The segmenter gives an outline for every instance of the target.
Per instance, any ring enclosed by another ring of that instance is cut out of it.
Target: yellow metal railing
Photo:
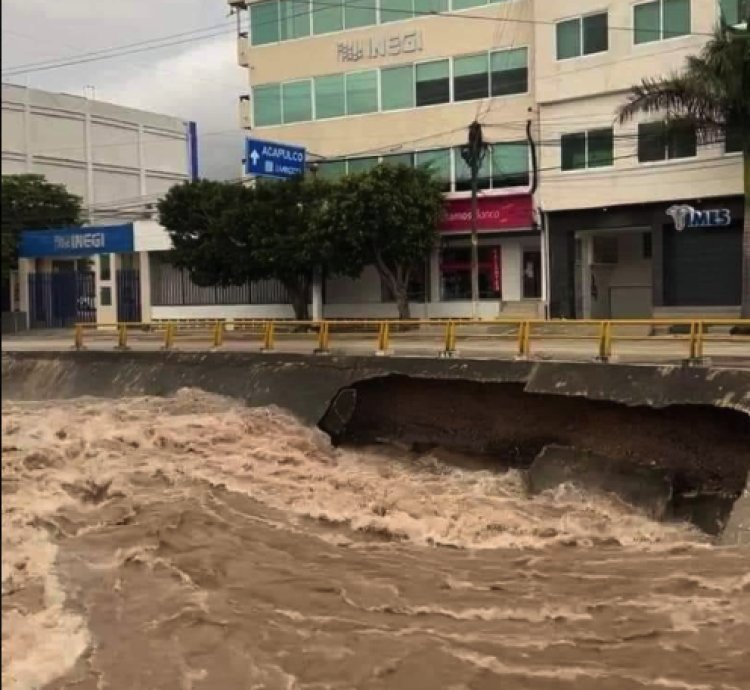
[[[281,341],[294,341],[297,347],[309,341],[315,354],[329,354],[332,341],[346,349],[346,343],[356,342],[360,348],[372,338],[375,354],[385,355],[395,351],[394,344],[410,343],[429,348],[429,353],[451,358],[457,354],[459,345],[480,341],[489,343],[508,341],[516,343],[511,353],[521,360],[532,356],[532,345],[596,341],[589,354],[602,363],[610,361],[617,343],[640,342],[651,346],[661,342],[684,342],[686,359],[691,363],[703,360],[706,345],[714,343],[743,343],[742,351],[731,353],[750,359],[750,319],[690,320],[686,319],[610,320],[550,320],[528,319],[466,320],[459,319],[407,320],[334,320],[312,321],[277,320],[238,320],[175,321],[152,323],[77,324],[74,329],[74,349],[83,349],[89,340],[115,339],[115,348],[127,350],[133,337],[139,342],[158,341],[164,350],[174,349],[176,341],[205,343],[215,349],[223,348],[228,341],[250,343],[257,339],[261,351],[273,352]],[[485,347],[480,354],[487,355]],[[671,329],[676,332],[659,332]]]

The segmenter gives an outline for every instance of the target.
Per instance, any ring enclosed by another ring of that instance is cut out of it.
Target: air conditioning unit
[[[249,67],[249,51],[250,47],[247,32],[239,32],[237,39],[237,60],[240,67]]]
[[[241,128],[246,129],[251,129],[252,125],[251,104],[250,95],[242,95],[239,99],[239,119]]]

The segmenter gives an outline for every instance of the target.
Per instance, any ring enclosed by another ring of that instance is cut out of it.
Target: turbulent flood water
[[[564,488],[528,499],[519,474],[430,454],[332,448],[326,437],[277,409],[248,409],[233,401],[187,390],[169,399],[151,398],[3,404],[3,505],[2,514],[3,688],[231,690],[235,689],[574,690],[669,688],[680,690],[750,688],[750,550],[717,547],[690,525],[655,523],[614,500]]]

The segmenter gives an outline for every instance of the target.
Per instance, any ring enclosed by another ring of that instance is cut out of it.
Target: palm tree
[[[743,140],[745,207],[744,213],[742,318],[750,318],[750,73],[750,34],[746,20],[743,27],[718,26],[713,36],[698,55],[688,57],[687,63],[681,72],[665,77],[645,79],[631,90],[628,100],[618,110],[619,119],[622,124],[640,113],[664,113],[666,120],[689,121],[695,126],[700,142],[711,143],[725,139],[728,131],[736,131]]]

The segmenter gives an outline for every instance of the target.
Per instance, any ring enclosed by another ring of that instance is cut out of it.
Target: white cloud
[[[238,124],[237,97],[247,91],[245,71],[236,64],[236,38],[227,19],[227,6],[223,0],[121,0],[117,2],[93,0],[3,0],[3,64],[7,66],[74,55],[227,22],[226,35],[172,47],[15,77],[10,81],[49,90],[84,95],[85,86],[94,85],[96,99],[180,117],[198,122],[202,174],[214,177],[235,177],[239,174],[242,152],[242,136]]]

